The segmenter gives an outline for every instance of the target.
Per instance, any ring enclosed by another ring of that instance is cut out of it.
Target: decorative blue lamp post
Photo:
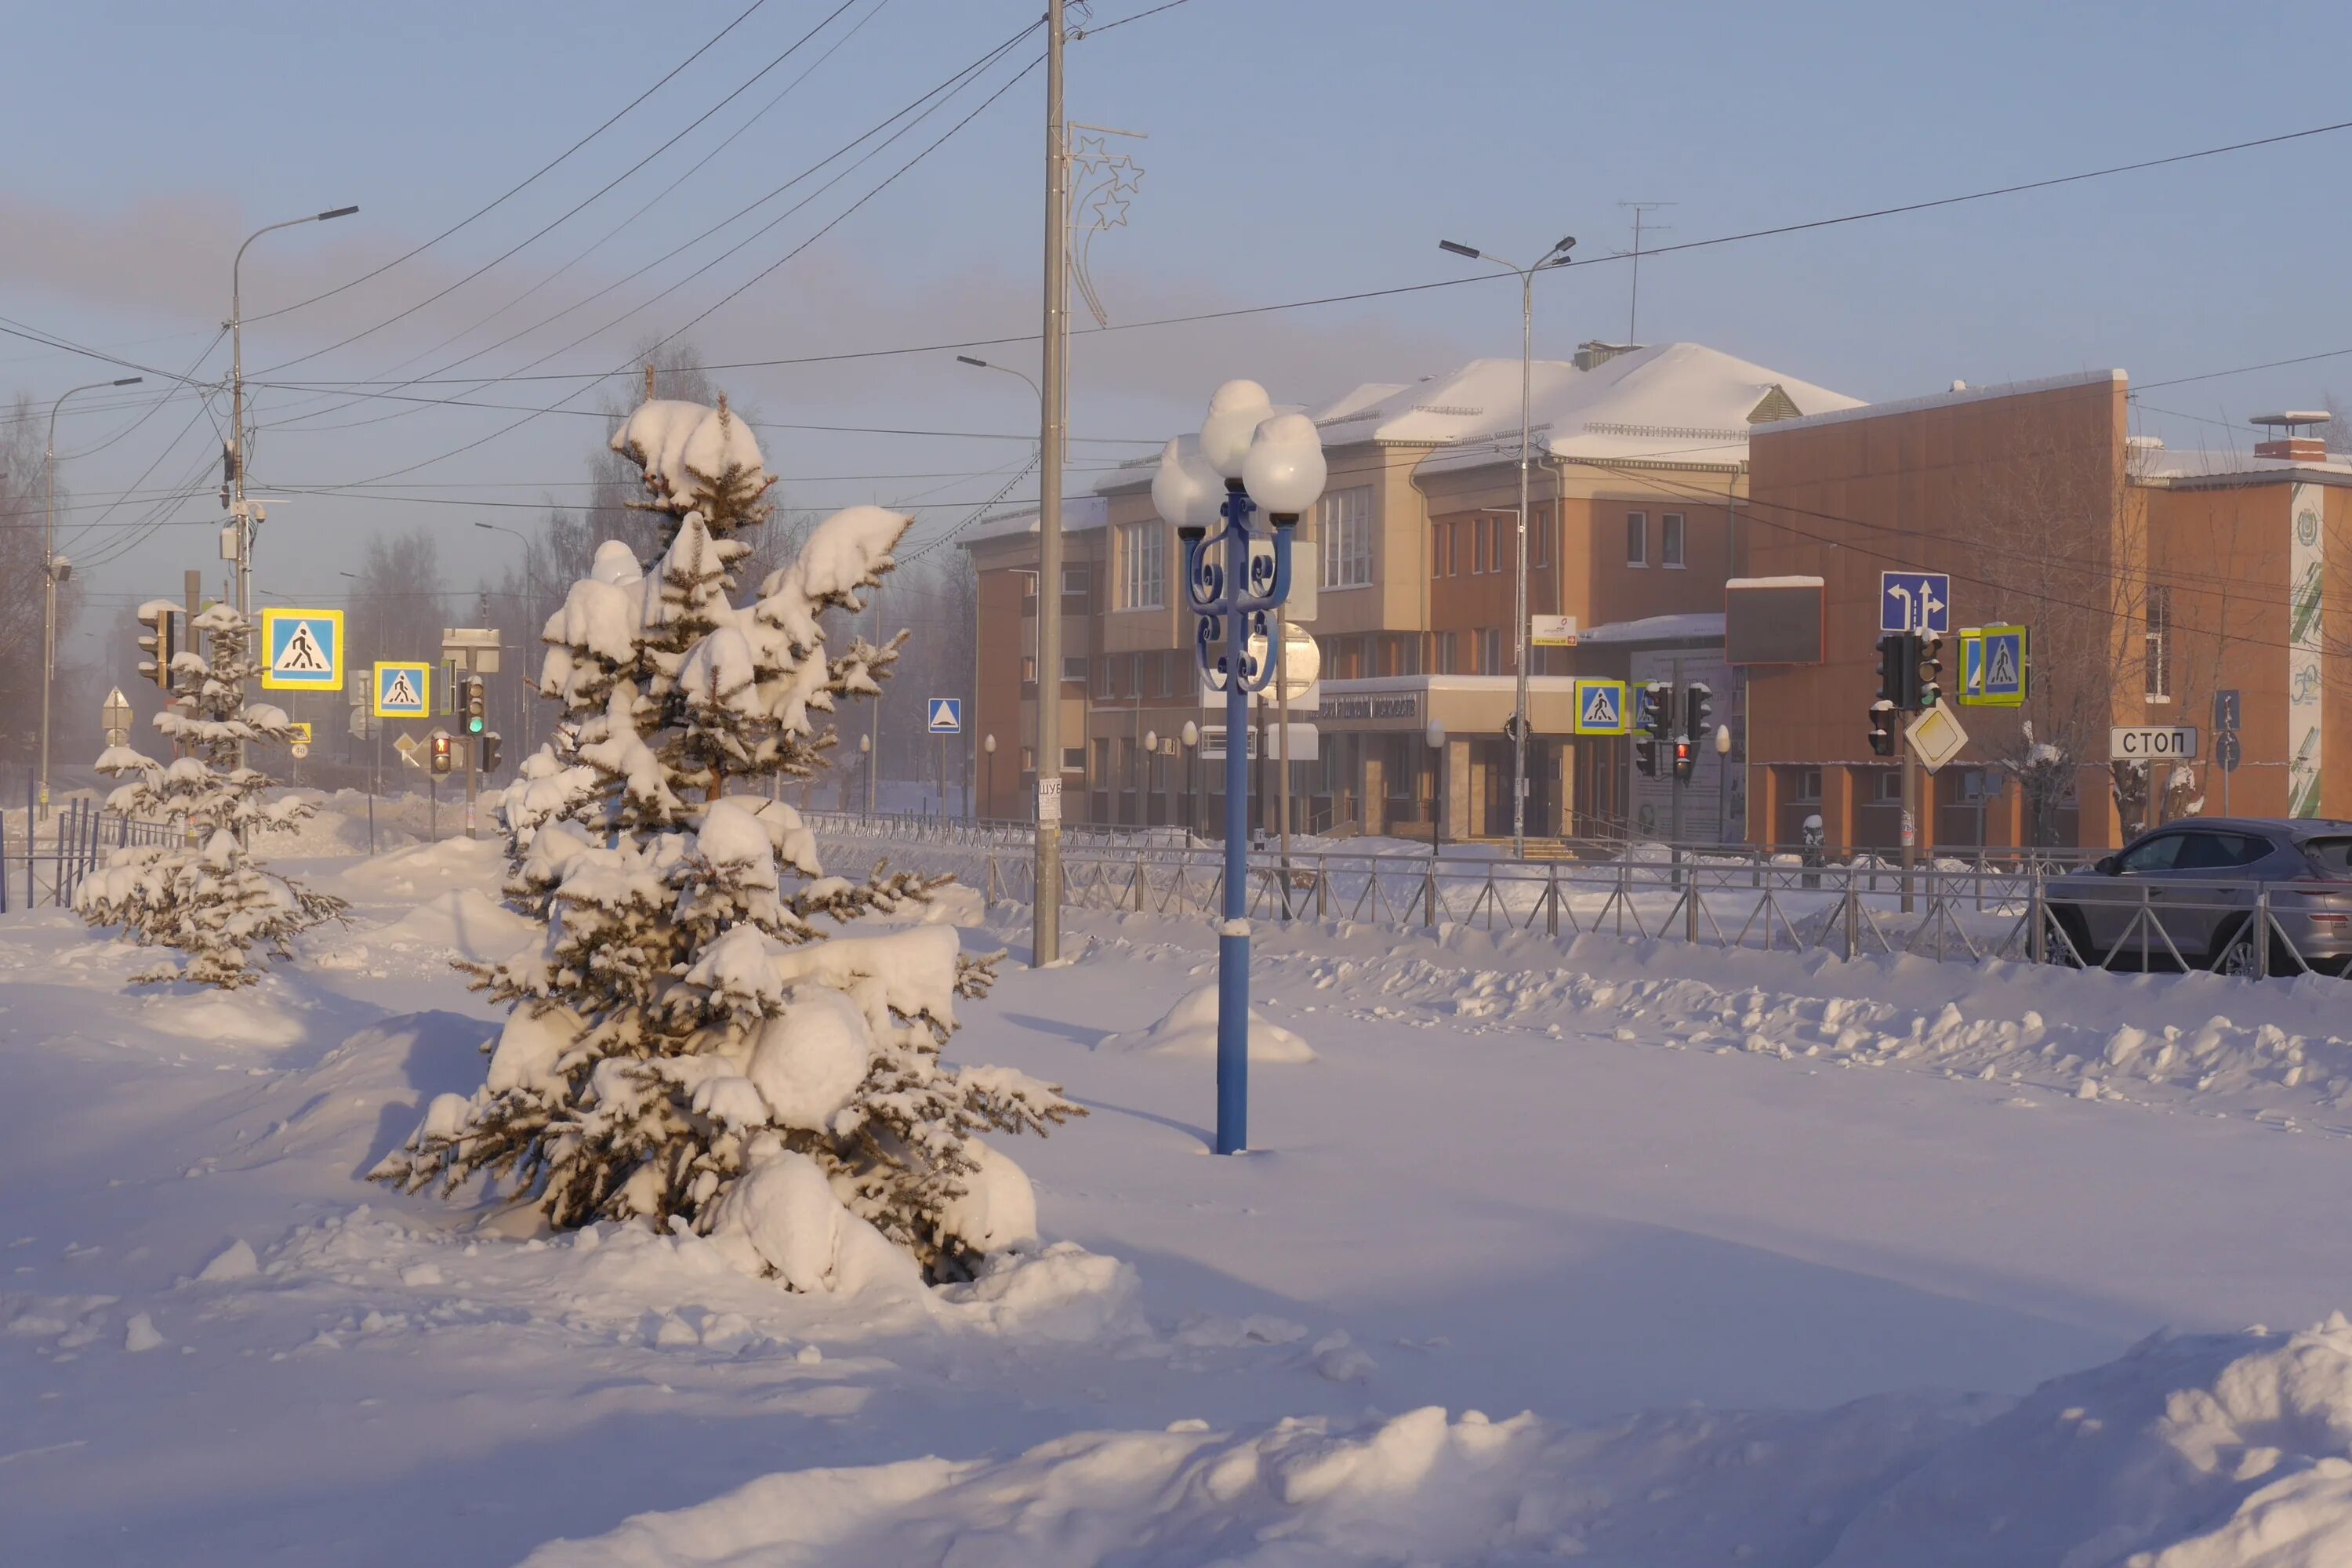
[[[1201,670],[1226,700],[1223,916],[1220,929],[1216,1152],[1236,1154],[1246,1147],[1249,928],[1247,920],[1248,699],[1273,680],[1272,615],[1288,597],[1295,524],[1320,496],[1328,473],[1318,433],[1306,416],[1275,414],[1263,386],[1236,379],[1215,393],[1196,445],[1180,438],[1166,445],[1152,488],[1155,509],[1176,530],[1183,548],[1187,605],[1196,614],[1195,652]],[[1254,526],[1261,508],[1271,528]]]

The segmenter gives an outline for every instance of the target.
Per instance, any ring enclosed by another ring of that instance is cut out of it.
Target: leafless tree
[[[42,593],[45,510],[47,499],[44,448],[47,415],[37,411],[30,395],[20,393],[0,420],[0,578],[10,589],[0,596],[0,754],[13,763],[27,763],[37,749],[44,612]],[[80,603],[79,584],[69,581],[59,589],[58,610],[58,642],[62,648]],[[56,501],[61,509],[69,505],[69,494],[61,484]]]

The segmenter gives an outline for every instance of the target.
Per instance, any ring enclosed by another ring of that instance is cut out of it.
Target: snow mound
[[[1218,1007],[1217,988],[1213,983],[1187,993],[1159,1020],[1144,1030],[1110,1034],[1098,1042],[1097,1049],[1117,1051],[1146,1051],[1174,1056],[1212,1057],[1215,1056]],[[1250,1011],[1249,1056],[1253,1062],[1299,1063],[1315,1060],[1315,1052],[1302,1037],[1272,1022],[1255,1006]]]
[[[146,998],[141,1021],[159,1032],[186,1039],[215,1044],[275,1047],[295,1044],[303,1039],[307,1031],[299,1017],[288,1012],[281,1003],[267,1001],[248,993],[209,991],[186,994],[174,988],[173,993]]]
[[[493,962],[511,956],[539,938],[540,927],[496,902],[476,887],[465,887],[425,900],[389,924],[368,932],[363,942],[322,960],[327,967],[346,967],[373,952],[418,951],[452,954],[476,962]]]
[[[2021,1402],[1881,1396],[1818,1414],[1654,1413],[1584,1429],[1427,1407],[1352,1426],[1295,1417],[1250,1434],[1213,1433],[1202,1421],[1175,1421],[1166,1430],[1078,1433],[1002,1460],[940,1460],[772,1474],[696,1508],[637,1516],[602,1538],[542,1546],[527,1568],[677,1568],[755,1562],[772,1568],[839,1562],[1012,1562],[1066,1568],[1113,1563],[1517,1563],[1557,1557],[1651,1565],[1726,1563],[1831,1568],[2063,1563],[2087,1568],[2321,1568],[2352,1560],[2352,1325],[2340,1316],[2305,1333],[2155,1338],[2105,1366],[2053,1380]]]
[[[454,837],[436,842],[414,845],[360,861],[341,873],[336,890],[355,902],[381,902],[407,900],[465,887],[491,893],[502,887],[507,872],[507,853],[502,840]]]

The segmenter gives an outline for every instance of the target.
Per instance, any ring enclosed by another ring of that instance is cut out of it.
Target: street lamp
[[[1439,855],[1443,817],[1444,764],[1445,728],[1441,721],[1433,718],[1425,729],[1425,740],[1433,754],[1432,834],[1433,858]]]
[[[874,810],[873,784],[874,781],[872,739],[870,734],[861,733],[859,737],[859,750],[861,756],[861,765],[865,773],[865,816],[870,822]]]
[[[1483,260],[1520,276],[1523,285],[1523,361],[1516,566],[1514,644],[1516,659],[1515,709],[1509,727],[1513,742],[1512,812],[1514,855],[1525,857],[1526,755],[1528,727],[1528,535],[1532,325],[1532,281],[1536,272],[1566,265],[1576,241],[1572,236],[1562,237],[1531,266],[1521,267],[1493,255],[1451,240],[1440,240],[1442,250],[1475,260]]]
[[[1225,695],[1226,724],[1223,917],[1219,938],[1216,1152],[1235,1154],[1246,1147],[1249,928],[1247,919],[1248,759],[1246,743],[1249,697],[1274,679],[1271,627],[1289,592],[1295,525],[1321,494],[1328,474],[1318,433],[1305,415],[1276,415],[1265,388],[1254,382],[1235,379],[1213,395],[1195,449],[1173,439],[1165,447],[1151,489],[1156,511],[1175,528],[1184,551],[1187,605],[1196,615],[1195,657],[1210,688]],[[1262,508],[1271,528],[1260,532],[1253,520]]]
[[[1182,725],[1178,737],[1186,752],[1185,819],[1186,842],[1188,849],[1198,829],[1197,789],[1197,770],[1200,731],[1197,722],[1188,720]]]
[[[56,636],[58,584],[70,574],[70,564],[55,552],[55,426],[63,403],[79,392],[105,387],[119,387],[141,384],[144,378],[137,375],[68,388],[53,403],[44,455],[47,488],[44,546],[44,608],[38,815],[47,817],[50,800],[50,748]],[[167,672],[160,678],[166,690],[170,690]]]
[[[1148,828],[1152,826],[1150,816],[1157,791],[1157,777],[1160,738],[1156,730],[1148,730],[1143,737],[1144,764],[1143,798],[1141,809],[1142,826]]]
[[[993,808],[993,761],[997,747],[996,738],[991,732],[982,735],[982,747],[985,759],[985,794],[988,805]]]
[[[250,234],[236,251],[232,268],[232,313],[227,325],[232,337],[232,424],[226,447],[223,500],[231,514],[236,535],[235,560],[237,611],[241,616],[250,616],[253,525],[245,490],[247,445],[244,422],[244,390],[241,346],[241,265],[246,249],[264,234],[304,224],[326,221],[354,215],[360,210],[354,205],[263,226]],[[236,743],[236,765],[243,766],[245,757],[244,742]]]
[[[1729,756],[1733,747],[1733,738],[1727,724],[1718,724],[1714,739],[1714,744],[1718,759],[1718,844],[1728,844],[1728,781],[1730,774]]]

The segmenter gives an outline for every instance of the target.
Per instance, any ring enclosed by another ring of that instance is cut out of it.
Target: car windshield
[[[2333,878],[2352,879],[2352,836],[2312,838],[2305,841],[2302,847],[2305,856],[2322,874]]]

